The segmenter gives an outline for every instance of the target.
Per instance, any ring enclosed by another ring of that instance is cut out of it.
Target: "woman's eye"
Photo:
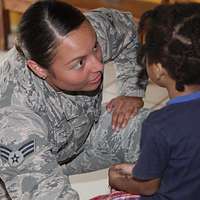
[[[76,63],[73,67],[73,69],[79,69],[83,67],[84,65],[84,60],[80,60],[80,61]]]

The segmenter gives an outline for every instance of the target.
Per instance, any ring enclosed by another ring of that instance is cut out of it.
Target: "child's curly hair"
[[[159,63],[166,69],[169,74],[176,82],[176,89],[179,91],[184,91],[184,85],[193,85],[200,84],[200,4],[196,3],[190,3],[186,4],[181,4],[163,5],[159,6],[152,10],[146,12],[141,18],[139,25],[139,35],[145,35],[145,43],[141,47],[138,53],[138,59],[141,64],[145,57],[149,58],[148,59],[148,64]]]

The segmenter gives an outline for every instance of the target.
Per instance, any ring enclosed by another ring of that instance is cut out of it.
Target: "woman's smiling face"
[[[84,21],[79,28],[70,32],[66,37],[61,39],[60,45],[57,47],[56,52],[57,52],[54,58],[51,67],[47,71],[47,76],[46,80],[55,90],[60,91],[92,91],[98,88],[98,87],[102,82],[103,67],[102,58],[102,54],[101,49],[97,41],[96,33],[88,21]]]

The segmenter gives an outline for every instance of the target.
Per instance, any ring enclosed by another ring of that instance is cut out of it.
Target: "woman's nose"
[[[104,67],[104,65],[101,58],[99,58],[94,55],[93,54],[90,61],[91,63],[90,62],[91,69],[92,72],[102,71]]]

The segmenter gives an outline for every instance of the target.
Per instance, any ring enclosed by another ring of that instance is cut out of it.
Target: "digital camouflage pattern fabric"
[[[117,133],[113,133],[111,126],[111,114],[102,109],[102,87],[94,95],[85,95],[77,93],[71,94],[56,92],[43,80],[34,75],[26,66],[26,61],[17,51],[14,46],[6,55],[0,64],[0,172],[0,176],[7,191],[0,190],[0,199],[25,200],[33,199],[36,200],[59,200],[63,199],[68,200],[80,199],[78,193],[72,189],[67,175],[95,170],[107,167],[113,163],[122,162],[122,161],[133,162],[137,159],[139,151],[139,144],[141,123],[149,113],[145,110],[141,110],[139,114],[129,122],[128,126]],[[86,14],[96,31],[101,48],[102,47],[104,63],[112,61],[116,64],[117,70],[117,77],[119,81],[120,93],[123,95],[144,96],[144,88],[139,88],[136,84],[138,80],[138,75],[141,69],[136,62],[136,50],[138,46],[136,31],[136,27],[132,20],[131,14],[110,9],[97,9]],[[146,80],[141,80],[144,86],[146,85]]]

